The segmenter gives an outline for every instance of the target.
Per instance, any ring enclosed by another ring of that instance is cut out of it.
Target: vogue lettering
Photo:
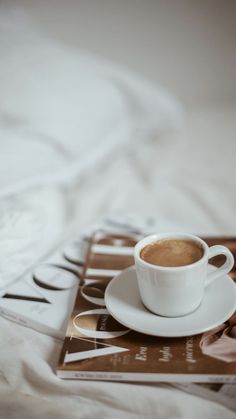
[[[103,343],[99,342],[99,344],[100,348],[88,349],[90,350],[75,352],[69,353],[68,351],[65,355],[65,357],[64,362],[67,363],[79,361],[86,359],[91,358],[98,356],[110,355],[113,354],[128,351],[128,349],[116,346]],[[75,336],[72,335],[70,339],[72,341],[74,338],[78,341],[84,341],[84,339],[79,337]],[[93,340],[89,341],[93,344],[95,344]],[[88,342],[87,338],[85,342]]]

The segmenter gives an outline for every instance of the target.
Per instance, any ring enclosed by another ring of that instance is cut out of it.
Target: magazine
[[[60,339],[64,339],[69,317],[73,308],[83,268],[84,258],[87,252],[87,240],[78,239],[62,246],[55,251],[47,258],[8,286],[0,289],[0,314],[6,318],[27,327],[32,328],[40,332]]]
[[[92,298],[100,298],[93,301],[93,307],[104,307],[103,295],[105,287],[111,277],[107,276],[98,278],[104,280],[104,286],[100,286],[100,292],[91,286],[96,278],[96,272],[92,271],[93,277],[90,270],[88,279],[86,279],[84,264],[89,262],[87,252],[90,244],[89,252],[94,249],[102,260],[105,255],[106,262],[115,253],[119,256],[115,265],[116,271],[133,264],[132,253],[132,248],[138,239],[144,234],[142,229],[133,226],[129,228],[124,223],[123,217],[121,226],[120,222],[112,222],[93,227],[82,236],[63,245],[15,282],[4,289],[0,289],[0,314],[9,319],[36,330],[60,339],[64,339],[69,319],[74,305],[79,283],[84,290],[84,294],[92,303]],[[202,384],[180,382],[176,383],[172,382],[164,385],[173,385],[186,392],[221,403],[236,411],[236,385],[208,383]],[[232,252],[236,254],[236,239],[220,238],[207,239],[210,245],[221,243],[229,247]],[[64,270],[53,272],[61,275],[56,276],[57,287],[55,285],[55,277],[52,272],[47,270],[48,266],[57,267]],[[91,236],[97,228],[103,229],[102,236],[96,234],[90,242]],[[67,272],[75,274],[75,277],[66,276]],[[70,283],[69,291],[64,287]],[[90,287],[85,287],[85,283],[90,283]],[[96,340],[92,339],[92,349]],[[90,248],[93,242],[97,247]],[[231,276],[236,276],[234,269]],[[64,306],[61,311],[61,302]],[[45,302],[47,298],[50,304]],[[103,340],[99,339],[100,345]],[[123,259],[125,253],[125,264]],[[118,259],[121,263],[117,265]],[[54,298],[52,305],[52,294]],[[151,231],[146,231],[147,235]],[[60,296],[60,300],[55,297]]]
[[[110,217],[103,220],[87,229],[81,232],[80,237],[72,238],[59,246],[50,254],[31,268],[20,277],[16,278],[15,281],[5,287],[0,288],[0,315],[10,320],[43,333],[63,340],[67,328],[69,317],[73,308],[87,251],[89,239],[95,230],[102,228],[104,232],[112,233],[130,230],[133,232],[134,228],[125,222],[125,216],[120,219]],[[139,224],[138,229],[139,233],[132,233],[136,238],[141,237],[140,229],[147,228],[151,224],[149,219],[145,220],[135,217],[134,222]],[[130,223],[130,216],[127,221]]]
[[[132,235],[111,235],[101,232],[97,232],[90,241],[83,273],[72,313],[69,321],[65,339],[57,369],[57,376],[66,379],[81,379],[156,382],[178,382],[183,383],[194,382],[223,383],[236,383],[236,335],[235,331],[236,327],[235,315],[222,325],[209,332],[198,335],[179,338],[165,338],[149,336],[128,329],[116,321],[106,309],[104,301],[104,293],[107,285],[114,275],[133,264],[133,250],[136,240]],[[228,238],[205,238],[206,242],[210,245],[221,243],[229,248],[236,255],[236,240]],[[222,262],[222,256],[212,259],[212,263],[219,266]],[[230,275],[234,280],[236,272],[234,268]]]

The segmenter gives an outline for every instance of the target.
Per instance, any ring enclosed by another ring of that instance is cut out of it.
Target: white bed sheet
[[[131,212],[142,216],[151,215],[156,219],[155,229],[159,231],[169,230],[193,232],[199,234],[214,234],[236,235],[235,211],[236,205],[234,162],[236,151],[235,131],[236,106],[215,109],[203,109],[187,114],[184,129],[177,133],[163,136],[156,141],[152,140],[127,153],[114,156],[94,174],[80,181],[73,193],[76,210],[72,230],[75,236],[107,213],[114,211],[121,215]],[[167,388],[161,385],[113,383],[87,381],[63,381],[56,377],[55,370],[62,343],[54,339],[0,318],[0,417],[7,418],[96,418],[200,418],[235,418],[235,413],[220,405],[185,393],[173,388]]]
[[[151,215],[156,218],[156,230],[161,231],[173,230],[180,231],[187,231],[198,234],[214,234],[236,235],[236,221],[235,217],[236,199],[236,183],[234,169],[236,150],[236,105],[197,109],[186,112],[184,127],[178,131],[166,133],[157,140],[153,139],[134,148],[124,155],[116,155],[96,173],[96,177],[91,176],[78,186],[78,200],[82,209],[77,220],[78,225],[88,225],[91,215],[93,220],[109,211],[137,213],[144,216]],[[83,197],[82,202],[80,192]]]
[[[67,47],[42,34],[29,17],[20,7],[3,4],[0,8],[0,55],[1,59],[0,78],[0,269],[0,287],[14,281],[28,268],[47,253],[68,231],[70,222],[69,218],[73,218],[73,184],[75,185],[98,165],[110,159],[112,154],[134,146],[154,133],[159,134],[169,128],[180,124],[181,118],[181,108],[174,97],[161,87],[156,86],[118,66],[84,51]]]

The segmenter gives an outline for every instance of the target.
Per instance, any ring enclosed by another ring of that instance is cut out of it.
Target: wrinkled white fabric
[[[233,161],[236,150],[236,142],[232,140],[235,134],[234,124],[236,119],[236,109],[221,109],[198,111],[188,116],[184,132],[178,138],[166,137],[160,142],[150,142],[137,149],[131,154],[121,156],[114,161],[110,160],[93,176],[81,180],[75,193],[75,205],[77,209],[74,219],[73,235],[75,236],[107,214],[106,218],[114,221],[114,216],[120,222],[136,229],[140,225],[148,230],[162,231],[166,230],[187,231],[204,234],[235,234],[235,186]],[[30,417],[40,415],[45,417],[90,418],[98,417],[113,418],[184,418],[188,419],[201,417],[230,419],[235,417],[235,413],[223,406],[177,390],[156,384],[135,384],[76,381],[64,381],[56,378],[55,371],[62,343],[56,340],[20,326],[1,318],[0,322],[1,342],[0,340],[1,402],[2,416],[7,418]],[[151,215],[147,224],[140,222],[145,215]],[[161,164],[155,165],[156,155],[160,160]]]
[[[126,148],[133,141],[143,140],[152,134],[156,135],[167,128],[173,127],[180,122],[180,106],[174,98],[162,88],[148,82],[124,69],[79,50],[64,46],[42,35],[31,23],[28,18],[2,6],[0,10],[0,55],[1,59],[0,76],[0,196],[30,185],[55,183],[62,182],[67,185],[85,173],[100,161],[104,161],[111,152]]]
[[[0,10],[0,153],[0,212],[0,287],[8,284],[19,276],[50,250],[67,234],[73,214],[73,189],[81,178],[94,174],[98,164],[103,164],[115,153],[126,151],[134,143],[145,141],[151,134],[156,136],[166,129],[175,126],[180,120],[180,107],[174,98],[159,87],[155,86],[109,63],[80,51],[60,45],[42,35],[19,9],[1,5]]]
[[[35,190],[31,190],[27,192],[3,198],[0,201],[0,288],[5,286],[16,280],[23,272],[32,266],[56,246],[63,236],[65,227],[68,223],[68,202],[65,204],[65,193],[61,190],[57,190],[53,188],[38,188]]]

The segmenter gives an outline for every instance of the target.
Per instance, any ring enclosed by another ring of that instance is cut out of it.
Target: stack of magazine
[[[140,236],[134,233],[113,233],[104,231],[95,231],[91,237],[75,241],[57,251],[39,266],[3,291],[0,296],[0,313],[8,318],[44,333],[64,339],[63,345],[56,372],[59,377],[65,379],[149,382],[164,382],[178,387],[187,392],[219,402],[236,411],[236,368],[236,314],[219,327],[209,332],[198,335],[179,338],[167,338],[145,335],[129,329],[117,322],[106,309],[104,299],[106,287],[115,275],[133,264],[133,248]],[[236,238],[213,237],[215,238],[204,238],[209,245],[222,244],[226,246],[236,255]],[[222,263],[222,258],[218,257],[211,261],[216,266]],[[235,266],[230,274],[232,278],[236,278]]]

